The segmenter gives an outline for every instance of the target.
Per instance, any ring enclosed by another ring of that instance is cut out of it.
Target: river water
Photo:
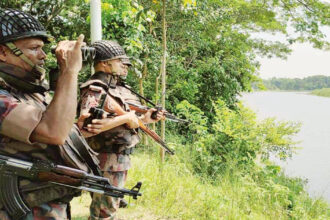
[[[301,132],[294,139],[301,141],[297,146],[301,148],[288,162],[283,162],[275,161],[284,168],[286,175],[294,177],[300,177],[308,180],[307,189],[310,194],[315,197],[322,197],[330,202],[330,98],[314,96],[301,92],[255,92],[242,95],[241,99],[245,105],[256,111],[258,118],[262,119],[268,117],[275,117],[280,120],[286,120],[302,122]]]

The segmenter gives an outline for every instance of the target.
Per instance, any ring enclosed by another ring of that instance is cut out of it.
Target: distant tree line
[[[304,90],[312,90],[324,88],[330,88],[330,76],[316,75],[317,76],[312,76],[301,79],[297,78],[289,79],[291,78],[274,78],[276,77],[267,80],[263,80],[263,82],[266,88],[270,90],[295,90],[299,91]]]

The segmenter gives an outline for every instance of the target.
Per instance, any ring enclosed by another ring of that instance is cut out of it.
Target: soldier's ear
[[[7,58],[6,53],[7,55],[6,46],[2,45],[0,45],[0,46],[0,61],[5,62],[6,62]]]
[[[110,72],[111,74],[112,72],[113,66],[111,61],[104,61],[105,63],[105,68],[107,68]]]

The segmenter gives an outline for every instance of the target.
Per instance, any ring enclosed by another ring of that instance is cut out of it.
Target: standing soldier
[[[44,66],[46,55],[42,49],[45,43],[49,43],[49,38],[43,26],[34,17],[19,10],[11,9],[0,9],[0,142],[0,154],[10,156],[29,161],[37,160],[45,160],[60,164],[68,165],[66,161],[61,156],[63,154],[61,145],[65,143],[75,119],[77,94],[77,77],[82,65],[81,47],[83,43],[84,35],[79,36],[78,41],[63,41],[58,44],[56,51],[57,60],[60,67],[60,74],[54,96],[48,106],[46,99],[48,85],[45,79],[45,71]],[[77,191],[71,189],[21,178],[19,182],[20,192],[25,202],[29,207],[29,211],[22,216],[17,216],[10,207],[5,206],[4,196],[0,194],[0,220],[28,219],[59,220],[67,219],[68,203]],[[0,179],[4,180],[4,171],[0,167]],[[0,186],[0,192],[6,192],[4,188]]]
[[[132,111],[130,111],[125,102],[140,103],[138,98],[127,89],[119,84],[120,78],[128,76],[128,68],[131,64],[123,49],[117,42],[105,40],[95,42],[92,46],[96,49],[96,55],[94,61],[95,74],[86,82],[81,87],[81,114],[79,126],[82,130],[82,132],[88,139],[90,146],[99,153],[100,167],[104,176],[110,179],[111,184],[123,188],[127,177],[127,171],[131,166],[129,154],[131,154],[134,147],[140,140],[136,129],[138,126],[138,116]],[[90,210],[90,220],[109,219],[115,219],[115,212],[118,210],[120,201],[119,199],[94,194]],[[82,121],[91,115],[89,113],[90,108],[98,106],[105,99],[104,111],[105,109],[109,115],[105,118],[92,120],[92,124],[83,127]],[[124,110],[130,113],[118,116],[114,113],[108,98],[109,94],[118,101]],[[156,122],[163,117],[164,112],[158,112],[156,121],[152,119],[151,114],[157,109],[151,109],[146,113],[139,117],[144,123],[151,123]]]

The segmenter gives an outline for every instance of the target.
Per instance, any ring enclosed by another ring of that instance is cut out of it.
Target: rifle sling
[[[157,105],[150,100],[136,92],[130,88],[123,82],[121,82],[120,85],[127,89],[140,98],[144,100],[153,106],[156,107]]]
[[[87,149],[86,147],[87,143],[84,143],[85,140],[78,136],[75,132],[71,132],[69,135],[69,136],[73,143],[75,147],[78,151],[81,156],[85,161],[89,167],[92,171],[94,175],[101,176],[102,176],[101,172],[98,167],[98,166],[94,161],[90,153]]]

